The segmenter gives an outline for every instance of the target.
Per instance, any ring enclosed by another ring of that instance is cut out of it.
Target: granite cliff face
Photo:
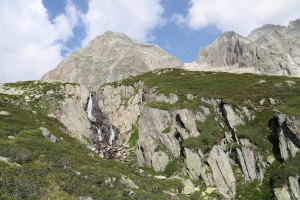
[[[235,97],[229,102],[223,98],[209,97],[207,93],[223,85],[223,92],[218,92],[213,95],[228,94],[224,80],[210,88],[208,80],[214,80],[216,75],[201,73],[195,76],[194,72],[178,71],[170,69],[151,72],[138,78],[134,78],[100,87],[95,93],[99,108],[111,121],[113,125],[119,128],[120,132],[117,143],[130,145],[134,150],[137,161],[137,165],[150,167],[158,172],[167,174],[171,177],[189,177],[189,179],[199,181],[203,184],[200,188],[204,197],[210,199],[210,195],[204,191],[212,190],[222,199],[243,199],[248,198],[243,191],[251,191],[263,196],[265,192],[277,199],[298,199],[300,194],[299,187],[299,173],[288,167],[290,162],[299,163],[299,119],[283,113],[274,108],[284,104],[284,100],[269,98],[261,95],[259,99],[251,100],[242,95]],[[197,95],[189,93],[179,92],[180,87],[171,88],[168,84],[177,84],[172,82],[171,73],[173,78],[179,77],[188,83],[193,81],[193,75],[197,81],[203,79],[207,80],[196,84],[205,84],[209,89],[198,90],[193,88]],[[278,82],[271,77],[267,80],[261,81],[259,76],[234,75],[237,79],[250,80],[256,79],[255,87],[269,87],[261,84],[273,85]],[[286,84],[285,89],[289,91],[296,91],[296,85],[290,86]],[[276,183],[267,193],[264,187],[270,187],[270,179]],[[132,137],[137,129],[138,136],[132,146]],[[278,172],[283,174],[287,173],[286,177],[280,175],[279,182],[276,178]],[[250,189],[250,185],[260,188],[255,192]],[[164,80],[168,80],[165,90],[160,90],[164,85]],[[154,78],[159,84],[152,82],[148,76]],[[267,90],[265,95],[270,95],[274,92]],[[230,74],[228,81],[234,83]],[[197,192],[196,186],[190,194]],[[234,98],[239,98],[239,101],[235,102]],[[239,87],[234,89],[239,91]]]
[[[59,64],[57,68],[45,74],[42,79],[45,80],[61,80],[80,84],[88,86],[91,89],[106,83],[119,80],[153,70],[159,68],[182,68],[183,64],[180,60],[170,55],[165,51],[156,45],[138,42],[128,38],[125,34],[108,31],[92,40],[86,47],[73,52],[63,61]]]
[[[225,71],[237,73],[244,73],[248,72],[253,73],[291,76],[300,77],[300,19],[290,22],[288,26],[266,25],[253,31],[246,37],[241,36],[233,32],[225,32],[210,45],[202,49],[196,61],[192,63],[186,63],[186,69],[192,70],[217,71]]]

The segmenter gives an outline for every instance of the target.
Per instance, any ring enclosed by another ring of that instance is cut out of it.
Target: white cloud
[[[184,19],[185,23],[192,29],[199,30],[209,25],[214,25],[222,32],[232,30],[243,35],[248,35],[252,30],[265,24],[274,24],[287,25],[289,21],[291,21],[300,18],[300,11],[299,13],[300,4],[300,0],[190,0],[190,8],[187,15]],[[176,17],[182,22],[182,15],[181,17]]]
[[[64,43],[74,35],[72,30],[79,22],[79,13],[71,1],[68,1],[65,14],[61,14],[55,18],[52,24],[49,19],[46,8],[43,5],[42,0],[32,0],[28,1],[20,0],[2,0],[0,3],[0,25],[1,29],[0,34],[1,41],[0,46],[0,82],[7,82],[25,80],[40,79],[43,74],[57,66],[57,65],[62,59],[60,52],[64,47]]]
[[[160,4],[160,0],[93,0],[89,0],[89,9],[87,13],[84,17],[84,24],[85,22],[87,36],[84,40],[82,44],[84,46],[93,39],[97,36],[102,34],[108,30],[114,31],[121,32],[125,34],[134,39],[141,41],[147,41],[152,38],[151,31],[157,26],[163,23],[161,16],[163,14],[164,10]]]

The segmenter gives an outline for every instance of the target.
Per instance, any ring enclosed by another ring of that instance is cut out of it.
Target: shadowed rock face
[[[290,22],[289,26],[266,25],[253,31],[246,37],[241,36],[231,31],[223,34],[210,45],[202,49],[197,60],[193,63],[186,63],[186,69],[195,70],[227,71],[237,73],[249,72],[252,73],[267,74],[293,76],[300,77],[300,19],[297,20]]]
[[[112,32],[108,31],[102,35],[97,37],[88,44],[85,48],[75,51],[59,64],[57,68],[45,74],[42,79],[45,80],[61,80],[69,82],[73,82],[86,85],[90,89],[91,89],[105,83],[120,80],[127,77],[140,74],[152,70],[159,68],[182,68],[183,64],[180,60],[170,55],[165,51],[156,45],[148,44],[132,40],[125,35],[121,33]]]

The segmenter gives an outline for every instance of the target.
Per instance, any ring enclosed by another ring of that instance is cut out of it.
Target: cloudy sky
[[[52,69],[73,50],[83,47],[92,39],[108,30],[121,32],[136,40],[157,44],[170,53],[185,62],[195,61],[200,50],[212,42],[223,32],[232,30],[244,36],[248,35],[252,30],[265,24],[274,24],[287,25],[289,21],[300,18],[300,0],[294,0],[25,0],[0,0],[0,7],[0,83],[7,82],[40,79],[43,74]]]

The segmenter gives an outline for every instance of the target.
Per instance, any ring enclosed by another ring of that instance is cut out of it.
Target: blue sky
[[[165,21],[163,24],[156,27],[151,34],[153,38],[145,42],[156,44],[168,52],[172,55],[175,56],[184,62],[192,62],[196,60],[200,49],[208,45],[214,41],[222,32],[214,26],[209,26],[197,31],[192,30],[185,26],[178,26],[175,22],[170,20],[174,14],[188,15],[189,1],[183,0],[162,0],[161,4],[164,10],[162,17]],[[43,5],[47,8],[50,20],[53,21],[56,16],[65,12],[65,8],[67,4],[67,0],[43,0]],[[74,28],[74,37],[70,38],[66,43],[67,49],[76,49],[81,45],[81,41],[86,37],[85,28],[83,25]],[[75,0],[73,1],[81,12],[86,13],[88,10],[88,1],[82,0]],[[65,56],[69,54],[69,51],[63,49],[62,54]]]
[[[40,79],[46,72],[53,69],[68,55],[75,50],[86,46],[88,42],[108,30],[121,32],[133,39],[158,45],[184,62],[190,62],[195,61],[200,50],[211,43],[221,34],[226,31],[233,31],[246,37],[254,29],[266,24],[273,24],[288,25],[289,21],[300,18],[300,0],[294,0],[25,0],[0,0],[0,36],[2,40],[0,44],[0,83],[8,82]]]

